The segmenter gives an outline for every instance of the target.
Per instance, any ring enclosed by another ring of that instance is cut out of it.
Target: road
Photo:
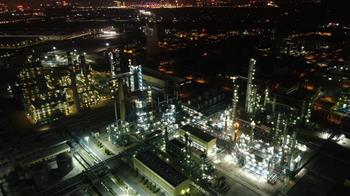
[[[241,169],[239,168],[235,168],[234,166],[226,165],[222,164],[224,163],[218,163],[220,164],[215,164],[216,169],[218,170],[221,175],[225,176],[227,183],[230,183],[231,190],[226,195],[230,195],[232,191],[235,192],[240,192],[243,195],[258,195],[265,196],[274,195],[270,192],[266,192],[266,183],[261,180],[256,179],[254,183],[252,182],[248,182],[247,178],[244,175],[242,171],[238,171]],[[239,188],[239,191],[238,191],[233,188]],[[235,184],[239,183],[241,186]]]
[[[134,177],[133,173],[128,166],[124,165],[123,164],[120,168],[120,172],[118,172],[117,176],[121,179],[141,195],[143,196],[146,195],[152,195],[153,193],[148,190],[144,189],[142,183],[138,181],[139,180],[135,177]]]

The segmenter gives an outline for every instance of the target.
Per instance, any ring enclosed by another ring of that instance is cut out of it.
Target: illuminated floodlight
[[[300,151],[305,152],[307,149],[306,145],[302,144],[304,145],[298,145],[297,147]]]
[[[103,31],[102,33],[106,35],[112,35],[110,36],[115,35],[116,35],[118,34],[114,31]]]
[[[144,15],[149,16],[153,15],[152,14],[150,11],[144,10],[140,10],[139,12]]]

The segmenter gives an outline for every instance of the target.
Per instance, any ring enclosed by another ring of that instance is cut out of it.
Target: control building
[[[192,141],[192,145],[197,148],[207,153],[207,154],[211,153],[216,146],[216,141],[218,140],[214,137],[198,128],[188,125],[184,125],[180,130],[180,135],[185,136],[187,133]]]

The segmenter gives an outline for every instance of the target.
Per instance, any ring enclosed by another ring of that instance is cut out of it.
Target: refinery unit
[[[282,179],[294,176],[299,166],[305,147],[296,140],[296,125],[307,120],[307,108],[305,118],[298,118],[293,111],[287,112],[286,108],[276,107],[276,99],[271,96],[268,88],[261,90],[254,84],[255,60],[250,58],[244,107],[240,107],[239,93],[240,89],[236,81],[240,77],[231,77],[233,84],[232,104],[228,105],[225,110],[206,116],[200,112],[189,107],[177,100],[171,103],[167,100],[162,104],[152,104],[152,86],[142,87],[142,73],[138,72],[138,80],[134,80],[135,76],[133,75],[135,68],[130,65],[129,87],[126,82],[124,86],[133,92],[136,85],[141,94],[133,100],[136,117],[133,122],[126,122],[121,118],[117,122],[107,126],[106,131],[109,139],[112,143],[122,145],[114,141],[121,137],[134,134],[146,136],[146,138],[151,134],[157,136],[161,133],[163,142],[155,144],[155,151],[165,155],[158,157],[153,154],[156,158],[170,163],[171,167],[175,167],[195,183],[204,186],[207,180],[215,178],[215,167],[213,162],[217,159],[216,155],[219,150],[217,146],[217,140],[223,140],[229,143],[230,149],[228,155],[233,157],[232,162],[247,172],[266,182],[276,183],[275,176]],[[167,195],[173,195],[172,191],[178,191],[186,195],[186,187],[179,191],[176,186],[171,189],[163,183],[168,177],[156,180],[150,173],[158,173],[151,166],[147,166],[148,162],[138,154],[134,162],[136,171],[152,182]],[[199,171],[195,171],[197,167],[203,168]],[[158,171],[161,176],[162,171]]]
[[[35,61],[28,59],[30,63],[28,68],[24,68],[18,75],[21,92],[24,106],[27,112],[28,118],[33,122],[39,124],[46,124],[59,119],[64,116],[68,116],[76,113],[83,109],[94,107],[105,100],[106,96],[101,94],[100,90],[97,90],[99,86],[93,71],[89,65],[87,65],[85,58],[85,53],[79,54],[75,51],[66,53],[66,65],[57,67],[51,67],[43,66],[40,60],[36,59]],[[74,61],[71,59],[79,59],[80,61]]]

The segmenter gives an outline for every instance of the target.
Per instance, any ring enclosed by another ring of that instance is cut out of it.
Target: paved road
[[[141,195],[150,195],[154,194],[152,193],[148,190],[143,189],[141,184],[138,180],[137,178],[136,178],[132,175],[130,175],[134,172],[130,170],[131,169],[124,165],[122,167],[121,165],[120,171],[117,175],[129,186],[131,187]]]
[[[255,186],[250,183],[245,181],[240,174],[239,174],[232,170],[226,167],[221,164],[215,164],[216,168],[226,179],[230,179],[233,181],[235,186],[241,188],[240,191],[242,191],[242,195],[255,195],[268,196],[271,194],[268,194],[264,191],[259,188],[260,187]],[[239,183],[241,186],[235,184]],[[235,187],[231,187],[232,190]]]

